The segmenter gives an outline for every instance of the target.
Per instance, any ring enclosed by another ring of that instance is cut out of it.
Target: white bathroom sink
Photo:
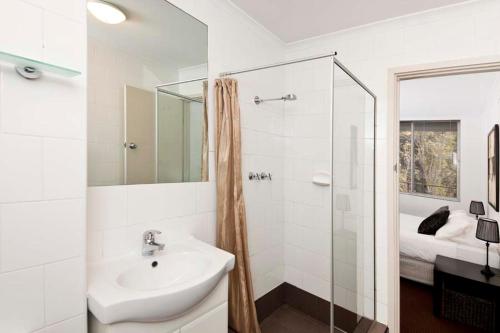
[[[181,315],[202,301],[216,286],[226,273],[234,268],[234,256],[226,252],[190,237],[182,241],[172,244],[167,244],[164,250],[152,257],[132,256],[122,257],[116,260],[110,260],[89,266],[88,306],[90,310],[101,323],[108,324],[127,321],[138,322],[152,322],[165,321]]]
[[[144,291],[161,289],[188,282],[202,276],[210,266],[210,257],[200,252],[188,251],[184,252],[167,254],[156,258],[152,263],[149,259],[139,263],[121,273],[117,278],[117,283],[121,286],[130,289],[140,290]]]

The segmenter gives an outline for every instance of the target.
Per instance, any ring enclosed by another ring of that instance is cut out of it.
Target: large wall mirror
[[[208,26],[164,0],[110,0],[105,2],[97,1],[98,5],[110,6],[105,12],[91,11],[88,16],[88,186],[94,186],[208,181],[208,123],[207,110]]]

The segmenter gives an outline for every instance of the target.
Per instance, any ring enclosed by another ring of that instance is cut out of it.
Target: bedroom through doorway
[[[412,78],[399,81],[399,147],[398,175],[399,205],[399,249],[400,333],[427,332],[496,332],[500,331],[498,307],[500,287],[500,271],[496,271],[500,264],[500,249],[494,240],[498,238],[499,206],[498,187],[498,125],[500,121],[500,71],[490,71],[461,74]],[[488,241],[488,264],[495,276],[482,273],[487,263],[487,248]]]

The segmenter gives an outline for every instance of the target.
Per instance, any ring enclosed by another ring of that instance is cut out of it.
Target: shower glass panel
[[[194,82],[175,84],[156,89],[156,131],[157,181],[161,183],[169,182],[197,182],[205,180],[202,175],[207,158],[204,146],[208,145],[205,135],[208,125],[205,118],[205,97],[204,84],[202,80]]]
[[[342,68],[335,63],[334,74],[333,152],[333,185],[332,189],[333,225],[333,278],[334,317],[335,327],[345,332],[353,332],[370,325],[375,316],[374,300],[375,279],[374,246],[374,173],[375,133],[375,99]]]
[[[374,99],[336,65],[331,55],[314,59],[232,74],[231,77],[238,80],[242,135],[242,160],[243,186],[247,218],[248,239],[254,294],[263,333],[287,329],[294,332],[349,332],[365,332],[374,317],[374,193],[373,189],[374,153]]]

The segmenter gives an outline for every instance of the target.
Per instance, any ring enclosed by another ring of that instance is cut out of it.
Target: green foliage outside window
[[[400,192],[404,193],[426,195],[454,199],[458,198],[458,121],[401,121],[400,126]]]

